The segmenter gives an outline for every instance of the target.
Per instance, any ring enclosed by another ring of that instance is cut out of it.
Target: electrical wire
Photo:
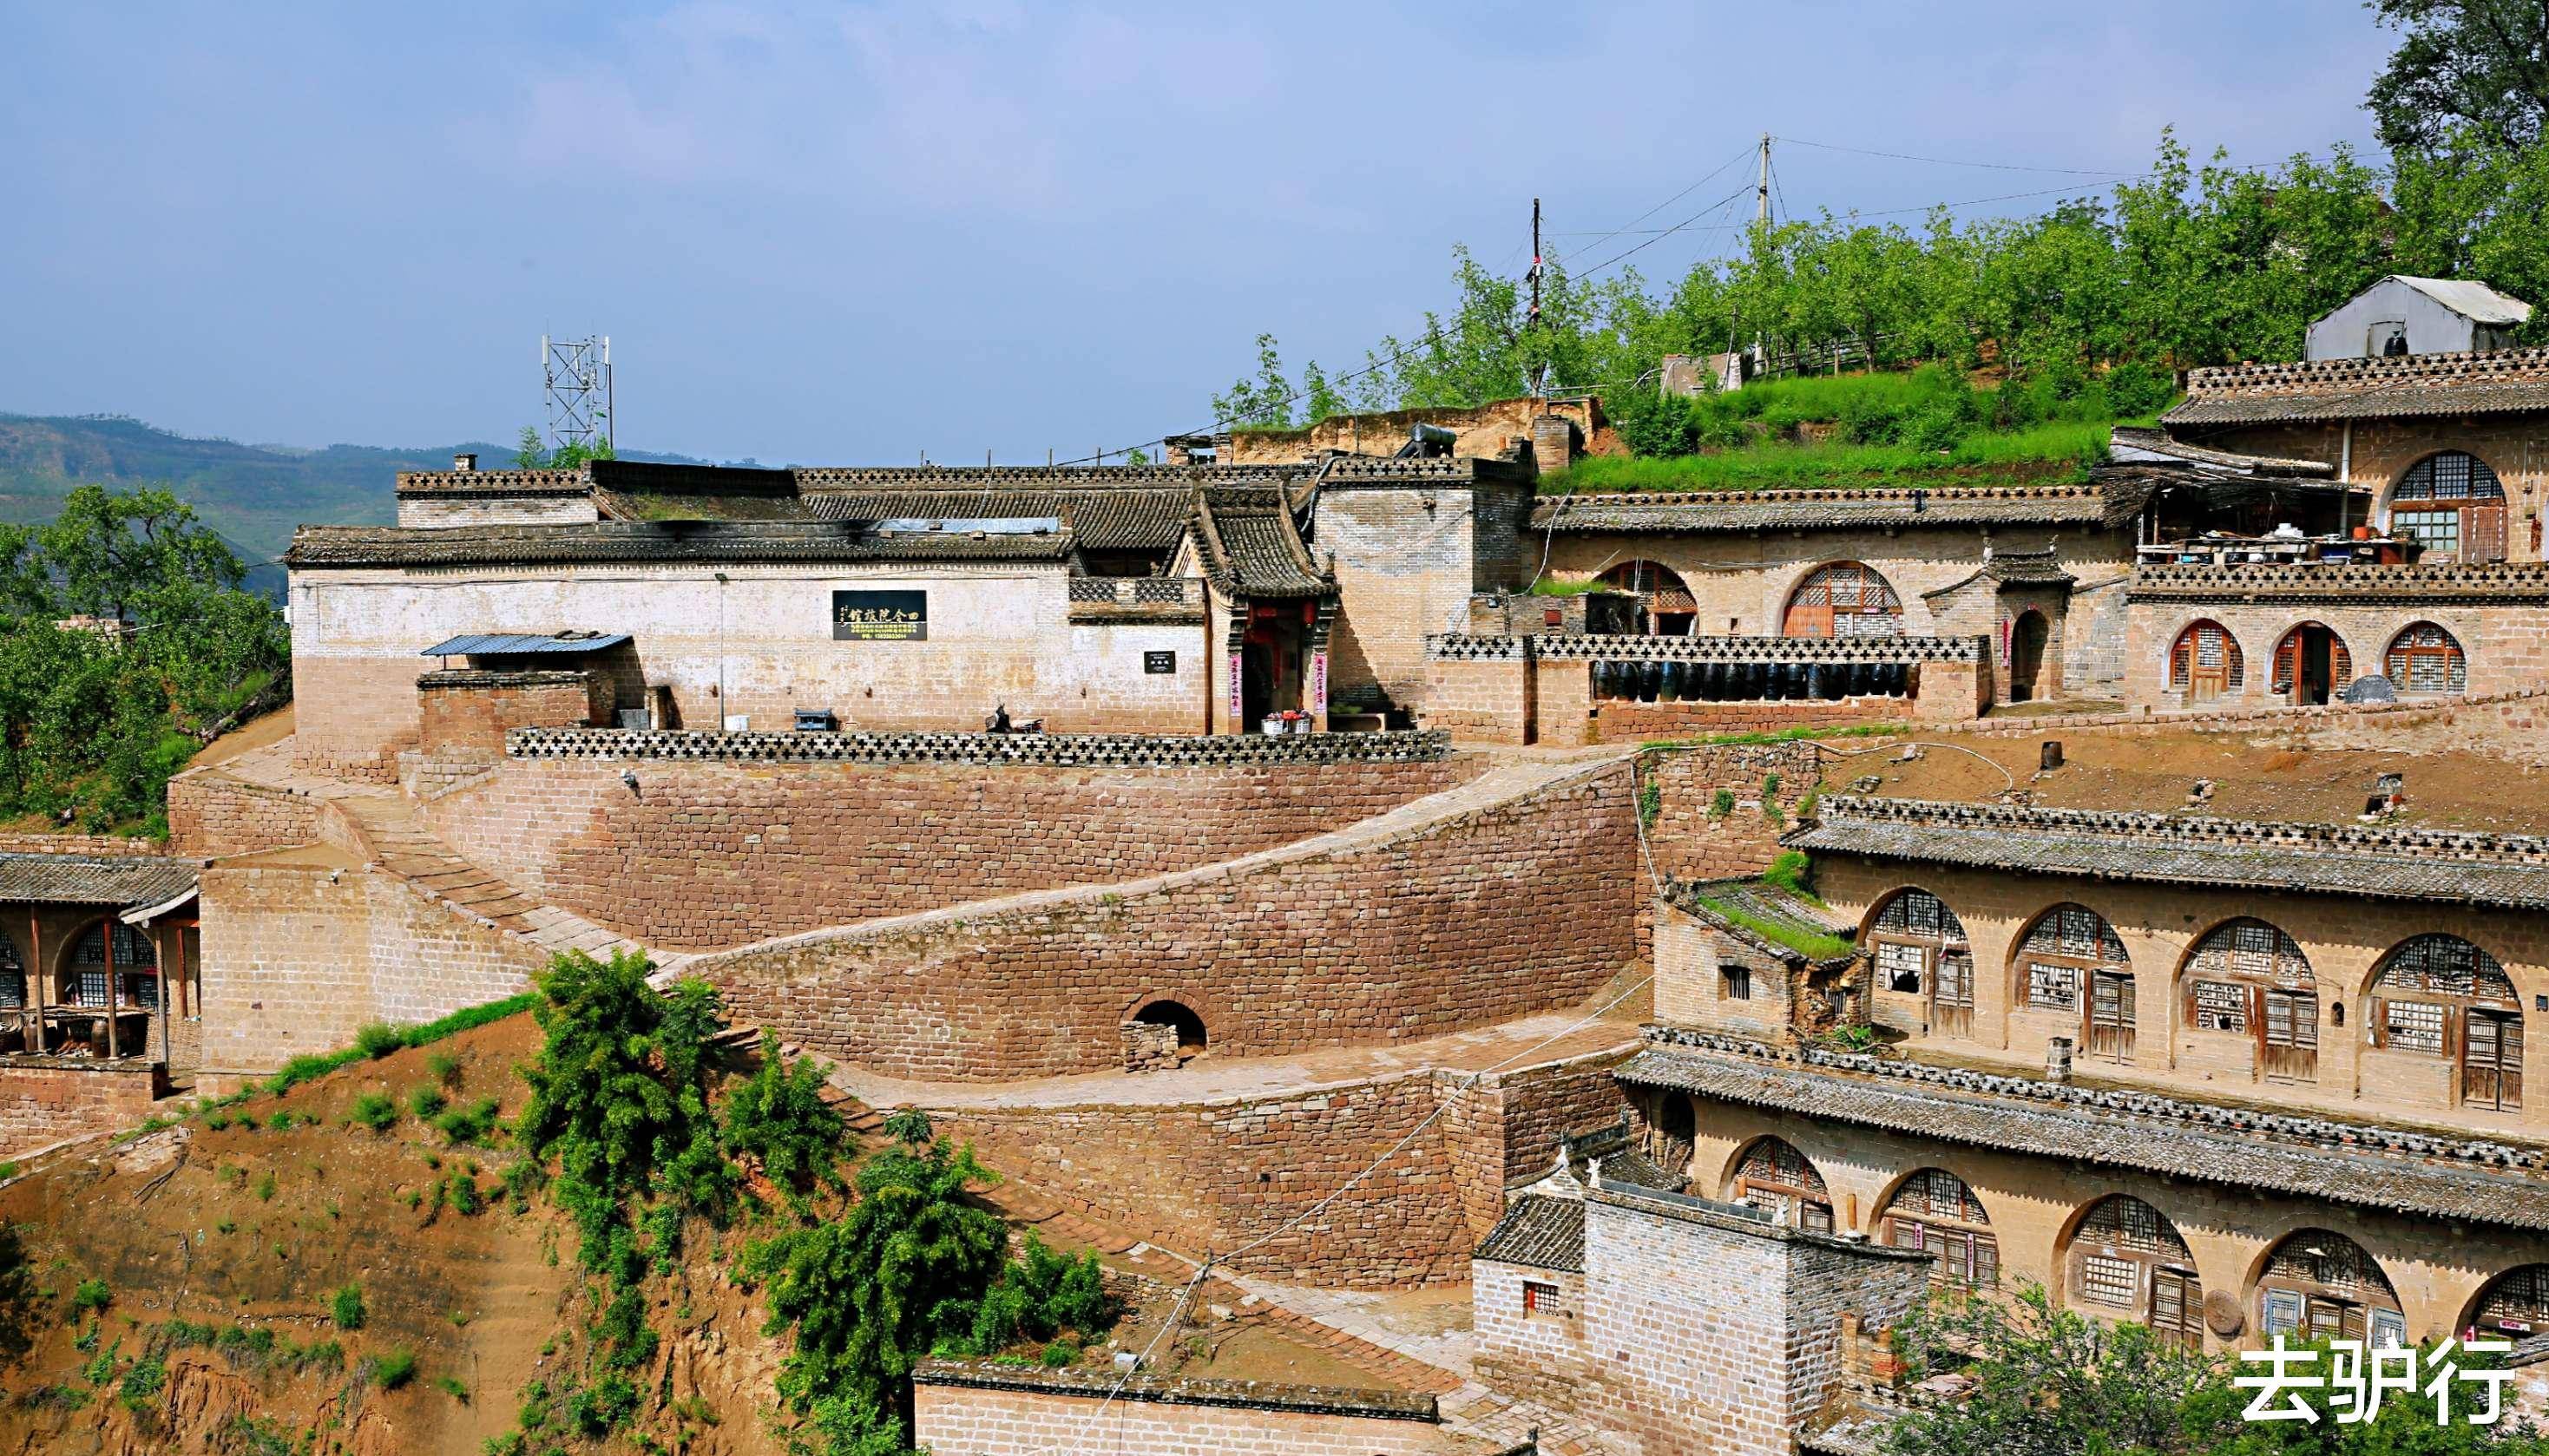
[[[1772,137],[1775,141],[1825,150],[1942,165],[2004,170],[2057,173],[2102,177],[2121,177],[2132,174],[2119,171],[1988,162],[1963,161],[1826,143],[1782,136]]]
[[[1594,242],[1586,244],[1585,251],[1592,251],[1602,243],[1634,228],[1636,225],[1663,210],[1722,173],[1751,153],[1752,147],[1747,145],[1726,161],[1667,199],[1634,218],[1627,224],[1606,233],[1599,234]],[[1553,234],[1558,235],[1585,235],[1581,234]],[[1674,229],[1660,229],[1666,233]]]

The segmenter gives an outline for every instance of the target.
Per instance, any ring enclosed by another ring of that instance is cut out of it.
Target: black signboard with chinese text
[[[835,591],[832,594],[833,638],[844,641],[915,641],[927,639],[927,593],[921,590],[903,591]]]
[[[1143,653],[1145,673],[1151,675],[1174,675],[1177,671],[1175,650],[1150,650]]]

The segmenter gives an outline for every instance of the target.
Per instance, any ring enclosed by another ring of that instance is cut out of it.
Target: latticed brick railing
[[[2430,601],[2517,603],[2549,602],[2549,563],[2354,564],[2350,563],[2166,563],[2136,567],[2127,583],[2129,599],[2380,601],[2408,603]]]
[[[1992,831],[2021,841],[2047,834],[2109,838],[2124,843],[2165,848],[2224,848],[2270,856],[2297,854],[2347,854],[2473,864],[2549,864],[2549,839],[2533,836],[2397,826],[2371,826],[2251,820],[2133,811],[2022,806],[1831,794],[1819,801],[1823,824],[1876,823]]]
[[[1131,767],[1421,762],[1445,759],[1451,751],[1450,733],[1440,730],[1369,733],[1191,736],[1121,734],[998,734],[948,732],[754,732],[716,733],[576,727],[535,727],[513,730],[507,737],[507,754],[518,759],[658,760]]]
[[[1462,660],[1537,659],[1542,661],[1663,662],[1710,664],[1791,663],[1913,664],[1932,662],[1977,663],[1982,658],[1985,644],[1980,637],[1896,636],[1812,638],[1768,636],[1658,636],[1624,634],[1553,634],[1521,637],[1455,634],[1428,635],[1426,645],[1429,657]]]
[[[1188,601],[1190,592],[1201,584],[1190,579],[1172,577],[1139,577],[1129,578],[1076,577],[1069,580],[1069,601],[1080,603],[1181,604]]]

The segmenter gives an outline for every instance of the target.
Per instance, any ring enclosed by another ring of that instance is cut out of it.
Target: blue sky
[[[173,429],[259,441],[425,445],[510,434],[539,416],[539,334],[613,335],[622,444],[724,458],[829,463],[1070,457],[1204,422],[1209,394],[1249,367],[1258,331],[1338,370],[1446,301],[1453,245],[1517,268],[1535,194],[1562,250],[1630,221],[1740,151],[1759,133],[1881,151],[2046,167],[2138,169],[2164,124],[2244,163],[2370,137],[2360,99],[2392,39],[2344,0],[2152,0],[2134,7],[1971,3],[1386,4],[513,5],[0,4],[0,411],[131,413]],[[2095,181],[1782,145],[1777,166],[1790,209],[1889,210]],[[1676,274],[1726,235],[1670,235],[1638,255],[1650,279]],[[1678,220],[1734,185],[1732,172],[1643,226]],[[2027,212],[2052,198],[1966,209]]]

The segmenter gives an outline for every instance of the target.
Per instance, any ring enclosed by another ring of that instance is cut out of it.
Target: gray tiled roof
[[[2219,1186],[2262,1189],[2398,1213],[2549,1230],[2549,1182],[2516,1173],[2413,1159],[2357,1147],[2338,1150],[2132,1116],[1871,1077],[1779,1059],[1686,1046],[1649,1046],[1614,1074],[1623,1084],[1684,1091],[1725,1101],[1970,1145],[2186,1178]]]
[[[2549,840],[2520,836],[2274,823],[2132,812],[2032,808],[1830,795],[1821,800],[1819,821],[1782,837],[1781,844],[1809,852],[1956,864],[2057,875],[2234,888],[2329,893],[2475,905],[2549,908]]]
[[[10,853],[0,855],[0,903],[60,903],[133,907],[160,904],[196,886],[200,867],[198,861],[168,857],[104,857]]]
[[[1207,573],[1231,595],[1279,599],[1321,596],[1332,592],[1335,586],[1316,566],[1299,536],[1285,493],[1275,488],[1212,487],[1197,494],[1194,521]]]
[[[1778,528],[1843,528],[1855,526],[1953,526],[1989,523],[2105,523],[2110,508],[2096,485],[1979,489],[1953,488],[1920,491],[1894,489],[1652,493],[1543,497],[1532,509],[1531,529],[1563,532],[1737,532]]]
[[[2519,349],[2247,365],[2192,371],[2186,400],[2162,416],[2167,426],[2531,411],[2549,410],[2549,349]]]
[[[966,491],[947,489],[811,490],[802,497],[804,509],[816,519],[839,521],[874,520],[913,516],[1054,516],[1066,521],[1081,546],[1093,551],[1169,551],[1175,548],[1190,517],[1193,491],[1181,482],[1160,487],[1002,488]]]
[[[1034,534],[871,533],[849,524],[825,522],[603,522],[595,523],[464,526],[440,528],[302,526],[284,560],[289,567],[386,567],[698,561],[705,562],[773,562],[964,561],[1064,562],[1076,546],[1070,532]]]
[[[1581,1199],[1538,1194],[1517,1195],[1502,1218],[1472,1255],[1480,1260],[1578,1273],[1584,1271],[1585,1206]],[[1610,1176],[1606,1159],[1606,1180]]]

